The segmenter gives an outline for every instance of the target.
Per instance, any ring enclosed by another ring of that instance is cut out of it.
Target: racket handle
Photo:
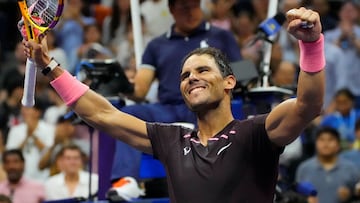
[[[23,96],[21,102],[23,106],[30,107],[34,106],[35,102],[34,97],[35,92],[36,74],[36,66],[34,61],[28,58],[26,62],[26,69],[24,83],[24,89]]]

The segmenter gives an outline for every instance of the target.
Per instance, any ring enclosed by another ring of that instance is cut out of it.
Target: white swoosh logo
[[[218,156],[222,151],[223,151],[231,146],[232,142],[231,142],[225,146],[221,148],[220,149],[217,153]]]

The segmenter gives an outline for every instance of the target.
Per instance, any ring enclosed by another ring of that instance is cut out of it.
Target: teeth
[[[191,90],[190,93],[201,91],[203,88],[202,87],[198,87],[196,88]]]

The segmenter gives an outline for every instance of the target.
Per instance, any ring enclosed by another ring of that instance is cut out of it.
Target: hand
[[[30,40],[28,41],[24,39],[23,42],[24,48],[24,52],[27,57],[34,59],[36,64],[37,64],[37,67],[42,69],[46,67],[50,62],[51,58],[49,57],[48,52],[46,36],[42,36],[38,38],[40,43],[35,42],[34,40]]]
[[[342,186],[338,188],[337,193],[340,201],[343,202],[349,199],[351,194],[351,192],[349,188],[345,186]]]
[[[318,40],[320,36],[322,28],[321,26],[319,14],[316,12],[302,7],[298,9],[293,9],[289,10],[286,14],[288,25],[287,29],[289,33],[299,40],[301,40],[305,42],[312,42]],[[300,24],[304,21],[313,24],[314,26],[310,28],[302,28]]]

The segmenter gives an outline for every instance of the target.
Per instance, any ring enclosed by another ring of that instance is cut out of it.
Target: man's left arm
[[[297,93],[297,98],[284,101],[272,110],[267,118],[265,123],[267,132],[270,140],[275,144],[279,146],[284,146],[295,140],[307,125],[320,114],[323,104],[325,81],[324,69],[325,64],[324,49],[324,41],[321,32],[321,28],[320,19],[318,13],[304,8],[293,9],[287,13],[287,19],[289,20],[288,31],[291,34],[299,40],[300,52],[300,66],[301,70],[299,75]],[[301,27],[301,23],[306,22],[313,24],[313,28],[305,28]]]

